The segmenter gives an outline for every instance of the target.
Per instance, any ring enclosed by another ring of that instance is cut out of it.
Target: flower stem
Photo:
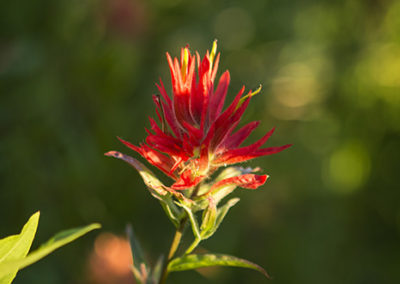
[[[168,265],[169,263],[173,258],[179,246],[186,224],[187,223],[189,218],[188,214],[186,214],[181,220],[178,228],[175,233],[168,255],[168,257],[164,266],[161,278],[159,284],[163,284],[165,283],[168,276]],[[195,197],[198,193],[200,186],[200,184],[198,184],[193,191],[190,197],[191,198]],[[190,250],[192,250],[196,247],[194,247]]]
[[[183,233],[186,224],[188,219],[187,216],[181,220],[180,225],[176,231],[169,251],[167,260],[164,266],[162,276],[160,280],[160,284],[164,284],[167,278],[168,274],[168,265],[174,256],[176,251],[179,246]]]

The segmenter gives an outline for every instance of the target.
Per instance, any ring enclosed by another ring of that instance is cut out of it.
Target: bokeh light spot
[[[350,193],[360,188],[366,181],[368,177],[370,169],[370,159],[363,145],[359,142],[352,141],[342,146],[332,153],[327,162],[328,172],[325,180],[328,186],[337,192],[342,193]]]

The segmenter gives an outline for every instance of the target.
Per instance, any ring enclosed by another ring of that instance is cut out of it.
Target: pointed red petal
[[[223,147],[223,148],[228,149],[236,148],[237,147],[241,145],[244,141],[259,124],[261,122],[257,121],[254,121],[244,126],[232,135],[228,137],[224,140]]]
[[[269,132],[256,142],[248,146],[234,149],[228,151],[232,154],[230,155],[239,155],[252,153],[255,151],[267,141],[273,133],[275,129],[276,128],[274,128],[269,131]],[[228,144],[229,143],[228,138],[226,140]],[[224,148],[227,149],[229,149],[229,147]],[[245,103],[241,106],[242,107]]]
[[[210,190],[211,191],[222,186],[231,185],[236,185],[243,188],[250,189],[255,189],[264,184],[268,177],[267,175],[243,174],[245,175],[243,175],[237,176],[221,180],[213,185]]]
[[[182,190],[194,187],[195,186],[199,183],[201,182],[201,180],[205,177],[201,176],[195,177],[196,178],[192,179],[192,171],[189,169],[182,173],[175,183],[170,187],[173,189],[178,190]]]
[[[179,128],[180,130],[180,125],[178,124],[177,119],[174,112],[172,110],[166,103],[162,102],[160,103],[162,104],[164,111],[164,115],[166,120],[172,131],[177,138],[181,138],[181,134]]]
[[[164,99],[167,103],[169,107],[172,107],[172,102],[166,91],[163,83],[160,77],[159,81],[160,79],[160,84],[155,83],[157,84],[156,85],[160,93]]]
[[[158,168],[173,179],[176,179],[176,177],[172,172],[171,174],[170,170],[173,166],[173,161],[168,157],[156,151],[144,144],[143,144],[139,147],[136,146],[127,141],[126,141],[119,137],[117,137],[122,143],[133,150],[137,152],[149,162],[149,163]]]
[[[218,165],[219,164],[223,164],[227,165],[229,164],[233,164],[246,161],[255,158],[262,156],[278,153],[292,146],[292,144],[282,146],[278,147],[271,147],[263,149],[259,149],[253,152],[247,152],[242,148],[231,150],[230,150],[223,154],[215,160],[212,162]]]
[[[210,123],[214,122],[215,120],[220,114],[223,107],[226,96],[230,82],[230,75],[228,71],[226,71],[220,78],[217,88],[217,89],[210,99],[209,110],[209,119]]]
[[[144,156],[142,154],[142,149],[139,147],[117,136],[117,139],[124,144],[124,145],[140,154],[140,155]]]
[[[244,87],[243,87],[236,96],[234,100],[231,104],[211,125],[209,129],[206,137],[205,140],[207,140],[211,139],[211,151],[215,150],[215,147],[221,142],[232,125],[229,119],[234,114],[236,107],[240,100],[240,98],[244,91]],[[210,130],[212,129],[213,131]]]
[[[160,153],[144,144],[142,146],[142,150],[144,158],[151,164],[155,166],[165,173],[167,175],[174,179],[178,178],[171,172],[171,168],[172,168],[174,164],[173,160],[166,156]]]
[[[218,68],[219,64],[220,57],[220,53],[218,53],[214,62],[214,66],[212,71],[211,78],[212,82],[214,82]]]

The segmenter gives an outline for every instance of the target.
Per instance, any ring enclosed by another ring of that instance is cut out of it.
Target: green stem
[[[160,280],[160,284],[164,284],[167,278],[168,274],[168,265],[174,256],[179,245],[183,234],[183,231],[187,222],[188,218],[184,217],[181,221],[180,225],[175,234],[169,251],[167,260],[164,266],[162,276]]]
[[[198,245],[201,241],[201,238],[195,238],[195,239],[188,249],[185,251],[185,255],[190,254]]]
[[[163,284],[165,283],[168,276],[168,265],[169,263],[173,258],[179,246],[183,233],[184,230],[189,217],[187,213],[186,216],[182,218],[179,226],[175,233],[168,255],[168,257],[163,269],[162,276],[161,276],[159,284]],[[200,186],[200,184],[198,184],[193,191],[190,197],[190,198],[194,198],[197,194],[199,190]]]

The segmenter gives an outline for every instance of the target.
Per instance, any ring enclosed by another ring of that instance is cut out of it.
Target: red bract
[[[225,71],[220,78],[218,84],[215,83],[220,54],[216,55],[216,43],[215,41],[212,50],[201,59],[197,52],[193,56],[189,51],[188,47],[182,48],[180,61],[176,58],[172,59],[167,52],[167,58],[171,74],[172,86],[172,98],[167,94],[163,82],[156,84],[161,96],[153,96],[159,123],[150,117],[150,130],[146,129],[148,135],[145,142],[137,146],[120,139],[125,145],[139,153],[151,164],[158,168],[174,180],[172,188],[178,190],[190,188],[196,185],[209,176],[219,167],[246,161],[261,156],[277,153],[292,145],[286,145],[278,147],[261,148],[272,134],[274,128],[258,141],[248,146],[241,147],[241,145],[254,129],[258,126],[259,122],[252,122],[235,131],[243,114],[251,99],[260,89],[243,96],[244,92],[244,86],[238,93],[231,104],[223,111],[224,102],[226,97],[230,80],[229,72]],[[251,174],[247,174],[242,177],[232,178],[224,183],[232,183],[249,188],[256,188],[265,182],[267,176],[259,176]]]

